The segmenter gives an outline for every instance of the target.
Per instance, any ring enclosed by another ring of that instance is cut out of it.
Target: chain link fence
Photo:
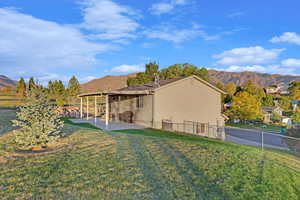
[[[225,138],[225,128],[224,126],[212,125],[208,123],[204,123],[193,121],[185,121],[182,123],[175,123],[169,120],[155,121],[156,122],[146,121],[139,121],[137,120],[133,123],[144,126],[148,128],[161,129],[161,130],[172,131],[182,133],[205,137],[219,139],[224,140]]]
[[[290,130],[285,134],[267,131],[263,129],[258,130],[254,130],[238,128],[230,127],[226,127],[225,129],[226,137],[226,141],[247,145],[260,147],[262,150],[266,148],[270,148],[287,151],[295,155],[300,157],[300,138],[292,136],[289,133],[292,131],[296,132],[295,133],[300,135],[300,129]]]

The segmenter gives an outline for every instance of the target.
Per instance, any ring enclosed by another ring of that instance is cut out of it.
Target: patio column
[[[105,115],[106,113],[105,122],[106,126],[108,126],[109,118],[109,96],[107,93],[106,98],[106,111]]]
[[[87,98],[87,121],[89,118],[89,97],[87,96],[86,100]]]
[[[83,100],[81,96],[80,99],[81,100],[80,103],[80,117],[82,120],[83,116]]]
[[[97,96],[94,97],[95,103],[94,101],[95,105],[95,109],[94,107],[95,111],[94,109],[95,120],[95,124],[96,124],[97,110]]]

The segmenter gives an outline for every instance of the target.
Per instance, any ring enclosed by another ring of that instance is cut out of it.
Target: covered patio
[[[80,98],[80,119],[74,119],[71,121],[78,122],[87,122],[92,124],[102,129],[107,130],[133,129],[141,129],[146,127],[139,126],[129,123],[112,121],[110,113],[110,98],[117,98],[117,101],[121,101],[121,96],[127,96],[146,95],[151,93],[148,91],[134,91],[126,90],[127,91],[118,90],[116,91],[106,91],[90,93],[84,93],[77,96]],[[83,111],[85,106],[85,112]]]
[[[101,119],[97,118],[95,119],[91,118],[89,119],[71,119],[73,122],[78,123],[89,123],[95,126],[104,130],[111,131],[117,130],[132,129],[145,129],[145,127],[133,124],[131,124],[123,122],[110,122],[106,125],[105,121]]]

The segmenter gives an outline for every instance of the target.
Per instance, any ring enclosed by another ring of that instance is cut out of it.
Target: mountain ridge
[[[15,88],[17,86],[17,82],[11,79],[4,75],[0,75],[0,89],[5,88],[3,87],[12,86],[10,87]]]
[[[249,80],[253,81],[258,87],[267,87],[271,85],[279,84],[283,84],[286,89],[291,81],[300,81],[300,76],[288,75],[275,74],[271,74],[255,72],[231,72],[212,70],[208,70],[209,74],[210,82],[215,84],[219,82],[226,84],[233,81],[237,85],[241,85],[245,84]],[[116,76],[105,76],[101,78],[95,79],[86,83],[82,84],[82,92],[92,92],[104,90],[114,90],[122,88],[127,86],[127,78],[137,75],[134,73],[132,74]]]

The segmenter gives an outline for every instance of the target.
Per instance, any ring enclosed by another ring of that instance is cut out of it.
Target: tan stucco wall
[[[130,111],[133,112],[133,120],[134,120],[136,124],[151,126],[152,124],[152,95],[143,95],[144,102],[143,103],[143,108],[138,108],[136,107],[136,103],[137,99],[136,96],[129,96],[128,99],[122,100],[120,98],[120,102],[118,99],[116,100],[111,101],[111,108],[110,113],[114,114],[116,116],[116,120],[118,120],[118,113],[122,113],[126,111]]]
[[[215,90],[194,78],[190,78],[188,79],[184,79],[160,88],[155,92],[154,97],[154,121],[160,121],[166,119],[171,120],[176,123],[181,123],[185,120],[195,121],[203,123],[208,123],[212,125],[224,125],[224,119],[221,114],[221,94]]]

